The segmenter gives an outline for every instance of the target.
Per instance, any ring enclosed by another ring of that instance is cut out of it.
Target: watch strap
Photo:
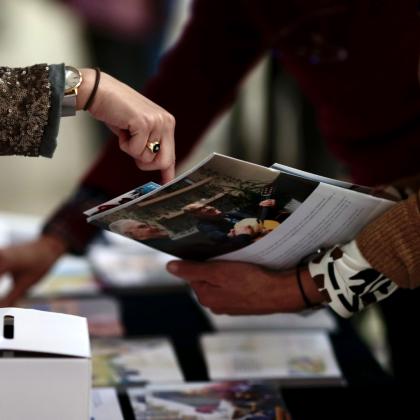
[[[76,93],[71,93],[73,94],[65,94],[62,101],[61,113],[61,117],[72,116],[76,115]]]

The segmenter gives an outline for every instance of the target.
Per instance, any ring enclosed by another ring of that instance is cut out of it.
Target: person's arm
[[[179,41],[165,56],[156,77],[147,85],[143,93],[146,97],[159,104],[176,118],[176,155],[179,162],[184,159],[217,115],[230,105],[243,78],[269,48],[274,31],[279,31],[279,20],[273,18],[265,3],[258,0],[245,1],[197,0],[193,3],[192,15]],[[86,222],[82,211],[152,180],[159,182],[158,173],[141,173],[129,157],[119,152],[117,142],[110,141],[96,162],[82,179],[74,195],[51,216],[45,225],[42,234],[34,244],[27,244],[25,250],[36,254],[38,249],[48,248],[53,238],[53,253],[55,260],[66,251],[81,253],[99,230]],[[21,274],[16,282],[21,282],[22,273],[35,272],[38,266],[53,263],[45,260],[35,259],[23,266],[20,259],[15,257],[13,266],[0,254],[0,265],[5,267],[2,272],[8,271],[13,272],[16,266]],[[20,296],[25,292],[21,287]],[[7,303],[13,302],[8,298]]]
[[[76,98],[76,107],[74,111],[84,109],[93,92],[91,104],[87,109],[94,118],[107,124],[119,137],[118,146],[134,159],[138,167],[143,170],[161,170],[164,181],[173,179],[175,162],[174,147],[174,118],[165,110],[131,88],[105,73],[97,73],[92,69],[80,69],[81,81]],[[52,157],[56,148],[60,120],[62,116],[62,105],[65,88],[65,79],[64,64],[54,65],[38,64],[33,66],[18,68],[0,67],[0,155],[42,156]],[[146,148],[147,141],[155,141],[157,138],[160,143],[160,152],[156,155]],[[99,83],[96,89],[93,93],[96,77]]]
[[[260,28],[261,23],[241,1],[201,0],[194,2],[191,18],[178,42],[163,58],[157,74],[147,85],[144,91],[144,95],[167,109],[176,119],[176,154],[178,162],[186,158],[206,129],[221,111],[231,104],[239,85],[244,77],[268,48],[269,35],[264,35]],[[61,237],[69,244],[71,249],[82,252],[84,247],[99,230],[86,223],[82,211],[88,209],[91,203],[85,203],[85,191],[98,191],[106,199],[119,195],[151,180],[159,182],[158,174],[140,173],[127,156],[118,152],[118,145],[112,141],[106,147],[96,162],[84,177],[79,185],[80,191],[76,193],[51,216],[46,224],[44,231]],[[256,7],[261,8],[256,0],[247,3]]]

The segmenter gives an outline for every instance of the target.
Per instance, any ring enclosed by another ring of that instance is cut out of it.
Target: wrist
[[[76,102],[76,110],[82,110],[88,100],[91,93],[94,87],[95,79],[95,70],[90,68],[83,68],[79,69],[82,75],[83,80],[79,88],[77,97]]]
[[[54,258],[58,258],[64,254],[67,253],[69,248],[65,241],[60,237],[54,235],[48,234],[43,234],[38,240],[48,251]]]
[[[315,308],[321,305],[325,302],[325,298],[318,289],[317,285],[311,275],[307,266],[299,268],[298,266],[296,269],[297,277],[297,285],[301,294],[301,298],[304,305],[306,309]]]

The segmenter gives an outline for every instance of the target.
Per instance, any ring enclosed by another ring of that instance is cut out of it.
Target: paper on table
[[[245,330],[259,332],[265,332],[268,330],[289,330],[296,329],[300,330],[313,329],[323,330],[331,332],[337,328],[336,320],[327,309],[321,309],[307,315],[296,314],[292,313],[284,313],[265,315],[252,315],[240,316],[218,315],[206,309],[206,313],[217,331],[226,331]]]
[[[283,400],[276,384],[263,381],[230,381],[226,382],[191,383],[179,385],[149,385],[143,388],[130,388],[128,392],[130,401],[134,411],[136,420],[149,420],[153,419],[166,420],[177,420],[181,419],[198,420],[246,420],[259,419],[270,420],[289,419]]]
[[[302,384],[306,385],[311,384],[318,385],[344,382],[330,342],[326,333],[322,331],[293,331],[295,332],[237,333],[219,333],[212,335],[204,335],[201,341],[211,380],[246,379],[276,379],[286,384],[295,385]]]
[[[114,388],[94,388],[91,392],[91,420],[124,420],[119,403],[116,391]]]
[[[169,341],[164,338],[151,338],[149,339],[96,339],[92,340],[93,368],[93,382],[94,386],[108,386],[120,384],[131,384],[147,382],[157,383],[168,382],[182,382],[183,378],[173,349]]]

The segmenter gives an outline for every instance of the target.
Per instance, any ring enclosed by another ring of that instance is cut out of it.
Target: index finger
[[[169,168],[163,169],[161,171],[162,183],[165,184],[171,181],[175,178],[175,163],[173,163]]]

